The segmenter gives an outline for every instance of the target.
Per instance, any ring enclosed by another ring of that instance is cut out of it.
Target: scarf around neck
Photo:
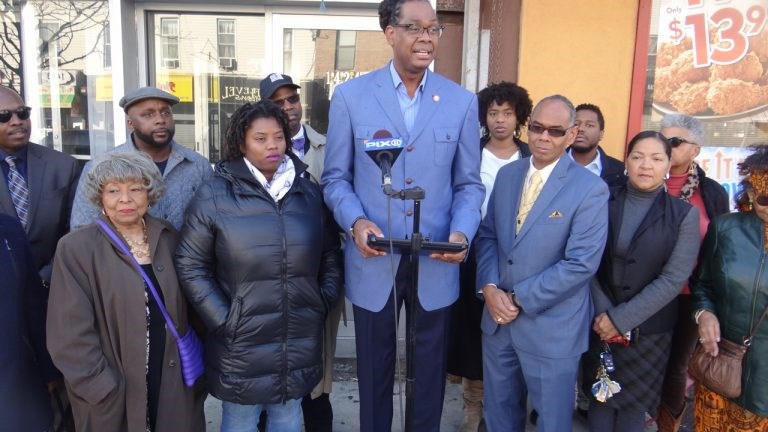
[[[295,167],[292,160],[288,155],[284,155],[284,159],[280,164],[271,181],[268,181],[261,171],[250,163],[247,158],[243,157],[244,162],[257,181],[266,189],[275,202],[279,201],[283,197],[284,197],[292,185],[296,176]]]

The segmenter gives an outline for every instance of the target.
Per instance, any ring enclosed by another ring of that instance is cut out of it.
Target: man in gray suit
[[[3,174],[0,183],[0,212],[18,219],[24,229],[34,261],[32,270],[38,272],[42,286],[43,303],[47,301],[53,258],[58,240],[69,231],[69,217],[79,175],[79,167],[73,157],[47,147],[29,142],[31,131],[30,108],[26,106],[20,95],[10,88],[0,86],[0,168]],[[63,385],[57,378],[58,371],[52,368],[44,378],[54,398],[59,397],[61,402],[52,404],[58,421],[54,428],[65,427],[63,419],[71,418]],[[40,287],[27,287],[31,291],[38,291]],[[44,327],[44,322],[31,324]],[[0,262],[0,266],[9,265],[5,262]],[[45,317],[44,311],[38,316]]]
[[[499,171],[489,203],[487,215],[480,226],[477,243],[478,287],[485,303],[481,324],[483,335],[484,393],[484,414],[489,432],[525,430],[526,397],[530,396],[533,406],[540,414],[537,431],[571,431],[577,371],[580,355],[586,351],[593,312],[589,283],[599,265],[607,235],[608,217],[607,208],[608,188],[602,180],[563,154],[577,134],[573,104],[563,96],[555,95],[543,99],[534,108],[528,128],[531,157],[511,163]]]
[[[19,218],[25,230],[35,261],[36,268],[45,287],[50,282],[51,264],[58,240],[69,231],[69,216],[79,174],[77,162],[73,157],[47,147],[29,142],[31,130],[30,108],[26,106],[20,95],[10,88],[0,86],[0,165],[3,174],[0,183],[0,212]]]

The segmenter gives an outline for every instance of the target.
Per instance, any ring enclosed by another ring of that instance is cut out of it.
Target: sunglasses
[[[690,141],[680,137],[672,137],[667,139],[671,147],[675,148],[679,146],[684,143],[688,143],[694,145],[698,145],[697,143]]]
[[[21,120],[25,120],[29,119],[31,111],[31,107],[24,106],[13,110],[0,110],[0,123],[5,123],[9,122],[14,114],[16,114],[17,118]]]
[[[532,124],[528,126],[528,131],[537,134],[542,134],[545,132],[547,132],[551,138],[552,137],[557,138],[565,136],[569,128],[565,129],[555,128],[546,128],[540,125]]]
[[[299,102],[300,100],[300,95],[298,94],[294,94],[294,95],[286,97],[286,98],[270,100],[274,103],[279,106],[281,106],[286,102],[290,103],[291,104],[295,104]]]

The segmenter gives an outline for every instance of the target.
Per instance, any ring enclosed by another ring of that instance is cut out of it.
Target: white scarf
[[[277,170],[274,174],[271,182],[267,180],[260,170],[251,164],[247,158],[243,157],[244,162],[255,178],[269,193],[276,203],[286,194],[292,185],[296,177],[295,168],[293,162],[289,156],[285,155]]]

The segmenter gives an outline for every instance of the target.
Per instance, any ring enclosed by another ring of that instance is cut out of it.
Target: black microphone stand
[[[456,244],[452,245],[442,242],[433,242],[424,238],[420,231],[420,210],[421,202],[425,197],[425,190],[418,186],[400,191],[394,190],[391,185],[385,183],[382,187],[385,194],[392,198],[414,202],[413,218],[414,216],[413,231],[409,242],[387,238],[377,238],[383,243],[391,243],[403,254],[409,254],[411,265],[412,288],[408,294],[408,307],[407,312],[409,319],[406,335],[406,401],[405,432],[414,432],[413,419],[415,398],[414,394],[416,381],[414,356],[416,339],[416,322],[418,295],[419,255],[422,250],[429,250],[443,252],[456,252]]]

